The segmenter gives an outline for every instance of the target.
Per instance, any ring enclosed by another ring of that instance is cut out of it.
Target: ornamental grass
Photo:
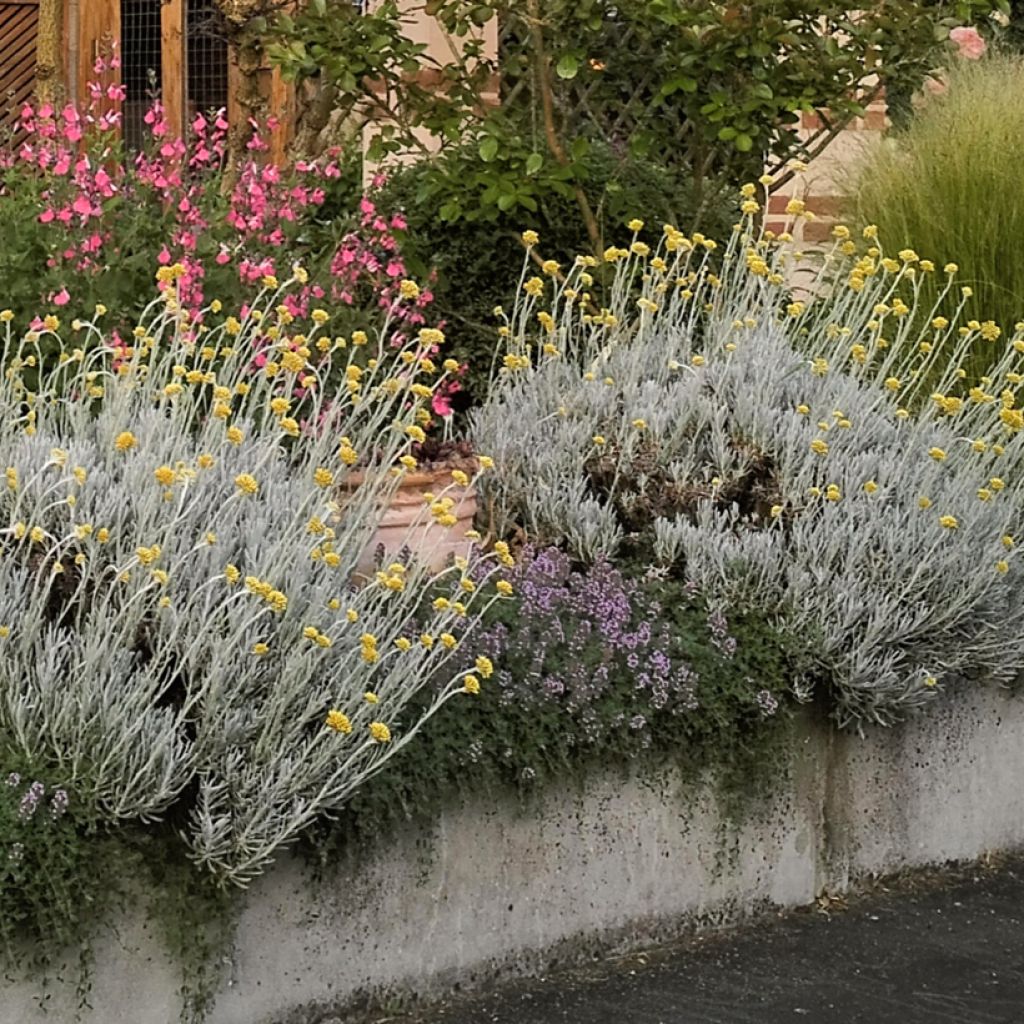
[[[1024,91],[1024,58],[1007,55],[957,62],[942,82],[933,83],[907,126],[870,151],[852,170],[847,186],[850,219],[861,227],[877,223],[882,244],[892,253],[911,245],[940,259],[957,261],[961,269],[960,280],[975,291],[964,306],[969,317],[992,320],[1005,330],[1024,317],[1024,261],[1020,239],[1024,238],[1024,210],[1016,199],[1020,187],[1019,154],[1024,146],[1024,105],[1018,100]],[[986,373],[991,352],[981,346],[973,351],[966,367],[974,376]],[[931,278],[923,284],[926,297],[934,300],[940,289]],[[958,296],[952,295],[940,310],[949,317],[957,306]]]

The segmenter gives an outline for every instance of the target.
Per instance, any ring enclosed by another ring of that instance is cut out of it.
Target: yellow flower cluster
[[[245,577],[244,584],[248,592],[262,598],[276,612],[281,613],[285,611],[288,605],[288,598],[283,592],[273,587],[269,582],[261,580],[257,577],[251,575]],[[229,583],[234,582],[226,569],[225,574],[228,579]],[[233,575],[239,571],[235,567],[228,567],[234,570]]]
[[[303,630],[303,636],[307,639],[315,643],[318,647],[325,648],[331,647],[333,643],[330,637],[323,633],[314,626],[306,626]]]
[[[369,664],[373,664],[377,662],[380,657],[377,638],[371,633],[363,633],[360,640],[361,654],[362,660]]]

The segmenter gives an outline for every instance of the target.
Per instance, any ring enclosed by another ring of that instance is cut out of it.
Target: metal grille
[[[19,109],[31,96],[35,86],[36,51],[38,24],[38,0],[0,0],[0,129],[6,134],[15,128]]]
[[[161,38],[161,0],[121,0],[121,37],[122,80],[126,90],[123,127],[125,144],[131,149],[140,149],[144,138],[144,114],[160,91],[162,67]]]
[[[186,9],[186,87],[187,109],[190,120],[197,113],[206,113],[228,107],[228,53],[226,37],[213,0],[189,0]]]

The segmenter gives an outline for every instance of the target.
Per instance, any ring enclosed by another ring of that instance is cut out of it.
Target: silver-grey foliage
[[[368,351],[300,335],[282,319],[264,353],[272,367],[254,366],[254,347],[277,319],[277,296],[266,295],[241,324],[228,320],[199,337],[177,310],[172,293],[152,310],[131,351],[114,349],[93,323],[79,325],[82,349],[60,343],[53,327],[18,338],[7,328],[0,399],[0,556],[0,739],[23,759],[48,769],[107,821],[158,818],[188,790],[197,792],[187,837],[194,859],[226,880],[244,885],[319,815],[329,814],[388,761],[446,700],[477,685],[449,665],[454,648],[495,595],[476,554],[433,577],[409,558],[388,565],[364,587],[353,586],[357,563],[373,534],[408,452],[420,408],[437,379],[421,366],[418,340],[399,351],[382,342]],[[329,398],[326,380],[330,370],[357,385]],[[425,589],[450,599],[423,610]],[[413,714],[409,702],[429,684],[426,699]]]
[[[598,311],[587,293],[594,261],[580,260],[565,280],[531,284],[505,329],[510,349],[490,399],[474,419],[475,438],[499,460],[499,472],[486,484],[500,531],[520,522],[536,543],[563,543],[580,560],[613,555],[630,537],[622,529],[637,508],[654,507],[642,547],[655,562],[686,575],[712,603],[759,609],[804,644],[838,693],[840,719],[890,722],[933,697],[942,683],[980,676],[1009,682],[1024,661],[1024,606],[1015,538],[1020,521],[1022,419],[1016,398],[1024,364],[1024,325],[1008,340],[991,324],[951,324],[916,306],[920,278],[941,272],[909,251],[894,259],[856,247],[841,232],[807,298],[796,300],[784,290],[787,251],[739,230],[724,252],[668,229],[654,254],[642,243],[607,254],[616,267],[618,303]],[[959,361],[976,344],[995,350],[994,371],[981,381],[963,380]],[[674,495],[675,511],[665,515],[648,502],[654,492]],[[755,470],[764,478],[755,497],[739,495]]]

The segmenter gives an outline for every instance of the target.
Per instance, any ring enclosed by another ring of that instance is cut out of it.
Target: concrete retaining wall
[[[786,907],[808,903],[824,889],[840,891],[859,877],[1024,846],[1024,703],[992,690],[975,689],[937,702],[935,710],[898,729],[839,735],[809,718],[799,724],[790,771],[771,806],[738,829],[725,828],[710,790],[687,794],[670,777],[656,782],[605,780],[585,795],[550,794],[528,814],[507,806],[470,806],[445,813],[431,836],[404,834],[361,861],[340,864],[315,892],[297,862],[284,862],[245,897],[235,948],[210,1024],[314,1024],[367,993],[438,994],[455,985],[467,987],[498,975],[544,968],[601,950],[634,946],[704,924],[736,919],[770,905]],[[113,926],[100,945],[88,1024],[173,1024],[178,1018],[180,978],[140,916],[129,917]],[[74,1020],[71,995],[52,990],[48,1015],[36,1011],[32,987],[0,983],[0,1024],[51,1024]]]

